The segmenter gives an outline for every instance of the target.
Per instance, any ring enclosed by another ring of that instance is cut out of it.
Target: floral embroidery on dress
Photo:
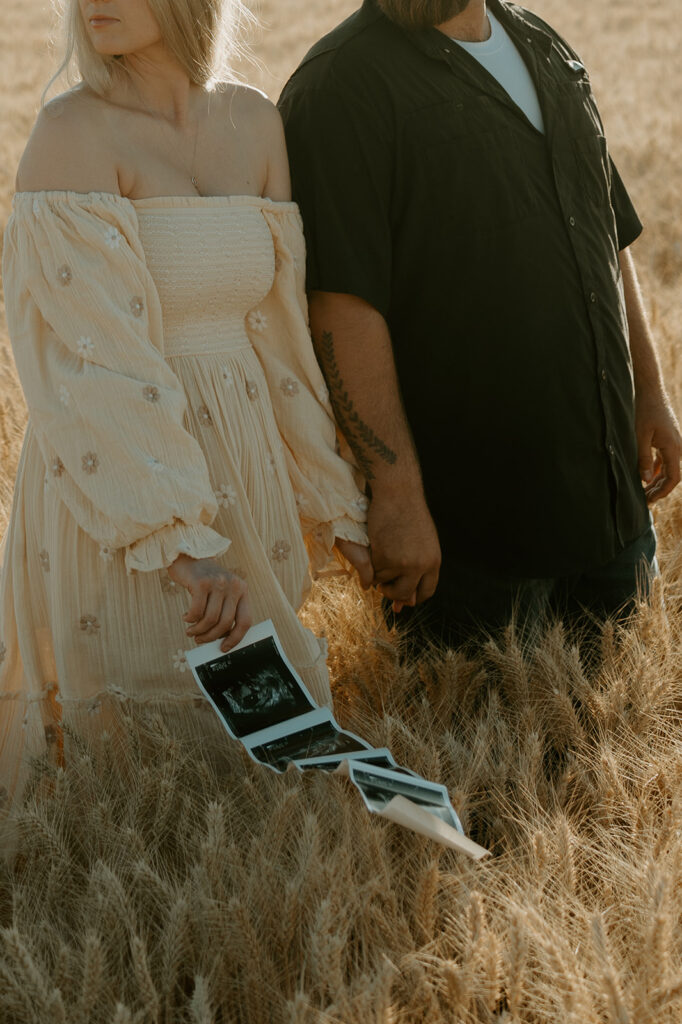
[[[50,467],[52,475],[55,477],[59,477],[64,473],[65,467],[61,459],[57,455],[53,460]]]
[[[186,652],[179,648],[174,655],[173,653],[173,667],[182,674],[189,668],[186,657]]]
[[[79,355],[84,358],[87,356],[91,355],[94,350],[94,344],[89,336],[81,336],[77,343],[77,350]]]
[[[247,396],[250,401],[255,401],[258,397],[258,387],[256,383],[252,380],[246,380],[246,390]]]
[[[96,617],[90,614],[85,614],[80,619],[80,629],[88,635],[96,635],[100,628],[100,625]]]
[[[99,699],[95,699],[87,708],[88,714],[93,714],[97,713],[101,711],[101,702]]]
[[[146,458],[147,465],[151,468],[154,473],[162,472],[164,468],[163,464],[156,458],[150,455]]]
[[[143,396],[146,401],[153,404],[160,400],[160,392],[157,386],[151,385],[143,387]]]
[[[115,553],[115,549],[111,546],[107,545],[100,545],[99,552],[99,556],[104,562],[109,563],[113,561]]]
[[[202,405],[197,409],[196,413],[199,420],[203,425],[208,426],[213,426],[213,421],[209,410],[206,405]]]
[[[6,657],[7,649],[4,642],[0,641],[0,666]]]
[[[370,503],[368,498],[364,495],[359,495],[353,500],[352,505],[362,512],[366,512],[368,510]]]
[[[44,727],[45,742],[49,745],[56,744],[58,736],[58,732],[57,727],[53,724],[47,724]]]
[[[122,237],[121,233],[113,226],[109,226],[105,232],[105,242],[108,247],[112,249],[116,249],[119,247]]]
[[[272,558],[277,561],[282,561],[288,558],[291,551],[291,546],[286,540],[283,539],[276,541],[272,548]]]
[[[133,296],[130,300],[130,308],[132,313],[136,318],[140,318],[144,311],[144,302],[142,297],[138,296]]]
[[[221,368],[223,378],[227,386],[232,386],[234,383],[234,377],[232,372],[226,365]]]
[[[175,596],[181,593],[181,589],[170,577],[167,573],[162,575],[160,579],[161,587],[163,592],[169,595]]]
[[[46,549],[42,549],[38,555],[41,567],[45,573],[50,572],[50,559],[49,554]]]
[[[247,317],[247,321],[248,327],[252,330],[260,333],[266,329],[268,321],[267,316],[260,311],[256,310],[249,313]]]
[[[70,398],[70,394],[68,390],[64,384],[59,386],[58,393],[60,402],[65,406],[68,406]]]
[[[218,505],[225,508],[236,504],[237,500],[237,491],[233,486],[226,484],[222,484],[214,493]]]
[[[82,468],[85,473],[89,475],[96,473],[99,466],[99,459],[96,453],[89,451],[82,456]]]
[[[58,281],[64,286],[69,285],[72,280],[72,271],[68,265],[64,264],[58,268],[57,273]]]
[[[280,383],[280,388],[286,397],[294,397],[299,391],[299,385],[297,381],[289,377],[286,377]]]

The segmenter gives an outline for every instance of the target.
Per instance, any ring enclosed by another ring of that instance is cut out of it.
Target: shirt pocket
[[[405,123],[405,140],[409,159],[411,187],[441,198],[443,217],[452,229],[474,227],[478,232],[523,219],[536,205],[536,198],[530,186],[518,132],[528,130],[520,120],[518,127],[499,112],[495,101],[486,96],[448,101],[415,112]]]

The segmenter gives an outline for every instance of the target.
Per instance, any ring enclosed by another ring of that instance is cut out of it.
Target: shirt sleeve
[[[301,218],[297,207],[293,204],[274,204],[264,209],[264,216],[270,228],[275,248],[275,275],[272,289],[257,309],[247,314],[246,329],[265,373],[276,423],[283,443],[288,472],[296,500],[312,568],[320,570],[328,561],[336,537],[367,545],[366,519],[368,503],[362,490],[363,482],[355,466],[339,454],[336,430],[325,382],[315,356],[308,327],[304,269],[306,260]]]
[[[625,249],[637,239],[642,232],[643,227],[630,197],[624,185],[616,166],[610,157],[611,168],[611,203],[614,211],[616,223],[618,246],[619,250]]]
[[[45,461],[46,476],[83,530],[100,546],[125,550],[127,572],[166,568],[182,552],[194,557],[214,557],[226,551],[231,543],[209,527],[218,510],[201,447],[183,426],[187,403],[181,384],[164,359],[161,307],[142,249],[133,205],[123,198],[103,193],[42,192],[17,194],[5,235],[3,270],[8,327],[31,422]]]
[[[391,300],[391,263],[392,245],[390,211],[393,165],[390,119],[381,117],[372,96],[363,98],[353,89],[312,88],[290,84],[279,102],[284,123],[292,175],[293,193],[302,213],[308,251],[307,268],[307,291],[319,290],[352,294],[366,300],[386,318]]]

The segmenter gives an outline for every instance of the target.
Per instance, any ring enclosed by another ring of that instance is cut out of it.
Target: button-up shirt
[[[294,195],[302,211],[308,248],[308,289],[359,295],[379,311],[388,322],[405,407],[421,463],[427,497],[442,540],[445,566],[471,562],[529,578],[580,572],[610,561],[645,529],[648,514],[638,470],[634,422],[634,388],[618,253],[636,238],[642,227],[609,154],[587,71],[575,52],[540,18],[513,4],[488,0],[528,65],[541,105],[546,134],[539,132],[494,78],[474,58],[437,29],[407,32],[382,15],[374,0],[366,0],[362,8],[312,48],[286,86],[280,101],[291,161]]]

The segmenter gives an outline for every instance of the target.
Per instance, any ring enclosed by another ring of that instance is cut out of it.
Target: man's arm
[[[311,329],[316,351],[328,384],[332,404],[340,428],[346,438],[369,485],[371,500],[368,516],[368,530],[376,583],[396,608],[421,602],[432,595],[436,587],[440,563],[440,550],[436,530],[426,504],[418,461],[401,401],[389,331],[383,316],[364,300],[352,295],[316,291],[309,296]]]
[[[620,264],[622,273],[635,385],[636,427],[640,469],[647,499],[650,504],[669,494],[680,482],[680,459],[682,455],[682,441],[679,425],[666,391],[655,346],[644,306],[633,260],[627,247],[620,254]]]

